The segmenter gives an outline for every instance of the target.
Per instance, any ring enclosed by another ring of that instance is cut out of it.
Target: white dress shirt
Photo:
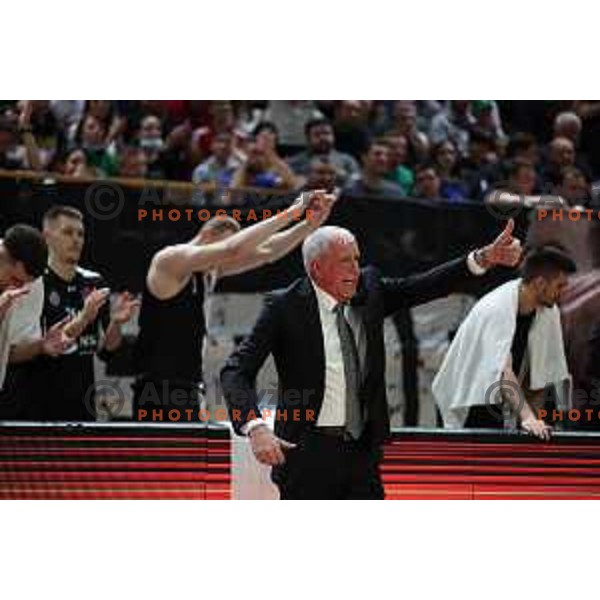
[[[325,380],[323,400],[321,409],[317,419],[317,427],[336,426],[344,426],[346,422],[346,383],[341,344],[334,311],[338,303],[333,297],[313,283],[318,305],[324,346],[325,368]],[[354,335],[361,360],[364,355],[365,339],[365,332],[360,317],[352,307],[344,306],[344,315],[348,322]],[[360,364],[364,365],[363,359]]]

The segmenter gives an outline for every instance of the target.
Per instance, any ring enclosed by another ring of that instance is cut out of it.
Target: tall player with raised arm
[[[139,321],[140,331],[136,348],[136,365],[139,375],[134,386],[134,420],[198,420],[199,407],[199,386],[202,381],[202,349],[206,328],[204,311],[205,281],[208,276],[214,281],[219,278],[248,271],[280,259],[295,248],[328,218],[335,196],[321,191],[302,193],[291,206],[281,213],[242,230],[238,222],[228,217],[216,217],[208,221],[190,242],[166,247],[158,252],[153,258],[146,278]],[[304,220],[282,231],[291,219],[304,215]]]

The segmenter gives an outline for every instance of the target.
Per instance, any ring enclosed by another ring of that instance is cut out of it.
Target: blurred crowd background
[[[559,194],[571,205],[595,205],[594,182],[600,179],[600,101],[200,101],[37,100],[0,102],[0,169],[51,172],[78,179],[114,177],[191,182],[219,190],[256,188],[285,191],[321,188],[341,188],[347,197],[353,195],[397,199],[412,197],[455,203],[483,200],[492,189],[505,189],[522,194]],[[226,194],[202,195],[199,203],[227,204],[233,200]]]

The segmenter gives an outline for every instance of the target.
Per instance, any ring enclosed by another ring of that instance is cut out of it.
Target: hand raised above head
[[[514,267],[519,264],[523,252],[520,240],[512,235],[514,228],[514,220],[510,219],[504,229],[491,244],[487,245],[476,253],[476,258],[481,267],[487,268],[495,266],[503,266]]]

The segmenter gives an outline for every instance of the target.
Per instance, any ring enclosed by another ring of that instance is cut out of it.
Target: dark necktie
[[[360,382],[360,365],[357,345],[351,328],[344,315],[344,304],[338,304],[334,309],[336,316],[336,323],[340,341],[343,360],[346,385],[346,420],[345,427],[349,434],[355,439],[359,438],[363,429],[363,420],[361,414],[361,408],[359,396]]]

